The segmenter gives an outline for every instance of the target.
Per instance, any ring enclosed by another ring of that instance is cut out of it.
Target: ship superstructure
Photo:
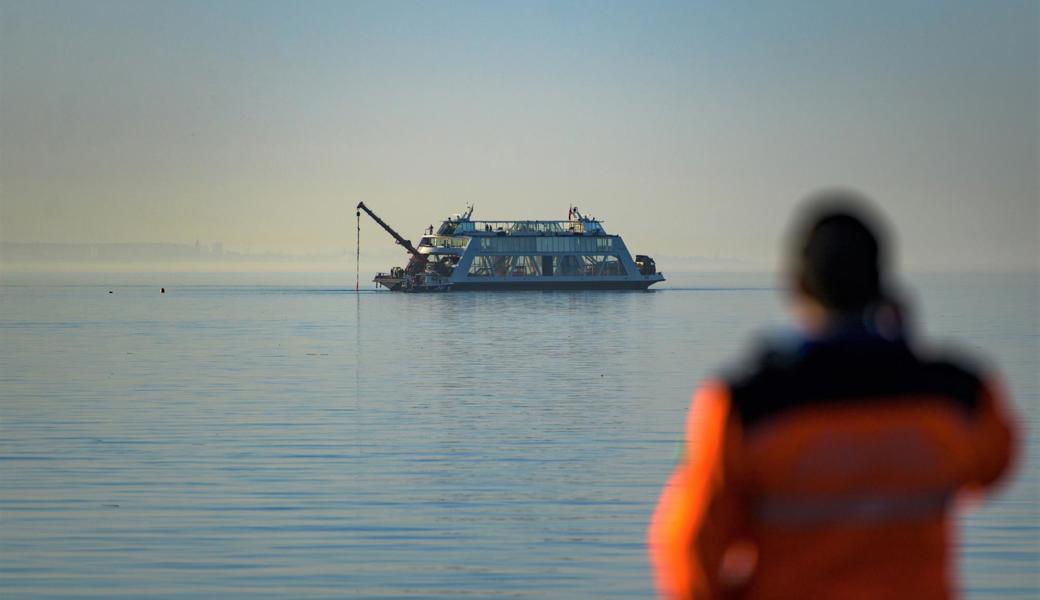
[[[567,220],[530,220],[488,221],[471,219],[473,207],[446,219],[435,229],[431,226],[414,246],[373,213],[364,203],[358,203],[358,217],[362,209],[394,237],[411,255],[408,264],[377,275],[374,281],[392,291],[536,290],[643,290],[664,279],[650,256],[636,255],[634,259],[620,236],[607,233],[599,220],[583,216],[576,208],[571,208]]]

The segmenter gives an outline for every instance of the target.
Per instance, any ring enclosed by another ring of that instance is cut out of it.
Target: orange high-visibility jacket
[[[804,344],[797,351],[768,353],[752,371],[734,379],[710,381],[695,393],[687,423],[685,455],[664,489],[650,527],[649,548],[660,598],[945,598],[951,595],[949,510],[956,495],[990,486],[1007,470],[1013,447],[1011,427],[999,387],[950,362],[922,360],[903,343],[865,338]]]

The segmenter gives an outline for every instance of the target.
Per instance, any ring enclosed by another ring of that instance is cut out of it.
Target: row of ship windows
[[[432,236],[430,237],[425,237],[420,244],[420,246],[429,246],[447,248],[463,248],[467,246],[470,238],[464,237],[442,236]]]
[[[627,274],[624,266],[616,255],[564,255],[560,256],[542,255],[477,255],[473,260],[467,273],[467,277],[518,276],[623,276]]]
[[[479,248],[483,251],[521,253],[531,252],[538,253],[563,252],[605,252],[613,250],[615,237],[483,237],[479,239],[480,244]]]

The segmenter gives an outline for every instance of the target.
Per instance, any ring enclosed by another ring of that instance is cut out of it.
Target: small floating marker
[[[161,294],[165,294],[165,289],[163,286],[160,291]]]
[[[113,294],[113,291],[111,290],[108,291],[109,294]]]

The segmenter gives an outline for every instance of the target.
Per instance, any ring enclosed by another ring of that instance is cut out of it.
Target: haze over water
[[[1,285],[0,298],[0,594],[5,598],[461,598],[634,598],[651,594],[643,537],[651,509],[676,456],[689,394],[698,381],[739,358],[754,332],[785,323],[781,300],[770,276],[701,275],[674,280],[652,293],[473,293],[406,295],[295,285],[168,285],[164,296],[155,285]],[[999,365],[1025,429],[1034,431],[1040,406],[1038,371],[1038,293],[1036,275],[915,277],[924,329],[934,339],[954,339],[961,350]],[[1035,598],[1040,570],[1038,495],[1040,449],[1030,435],[1010,485],[981,509],[960,517],[963,588],[968,598]]]
[[[1038,265],[1038,24],[1036,2],[949,0],[842,2],[529,1],[525,2],[329,2],[97,0],[78,2],[0,1],[0,243],[102,245],[116,242],[219,245],[226,254],[342,256],[353,249],[354,206],[362,200],[407,237],[473,203],[479,219],[563,219],[570,204],[605,220],[608,231],[622,233],[631,249],[655,256],[663,270],[704,270],[690,258],[714,257],[761,270],[772,267],[784,224],[801,198],[822,186],[851,186],[874,198],[897,225],[909,267],[924,270],[1035,270]],[[364,268],[375,271],[401,259],[391,238],[366,224]],[[32,257],[6,250],[0,245],[0,266]],[[93,248],[101,258],[112,255],[110,246]]]

